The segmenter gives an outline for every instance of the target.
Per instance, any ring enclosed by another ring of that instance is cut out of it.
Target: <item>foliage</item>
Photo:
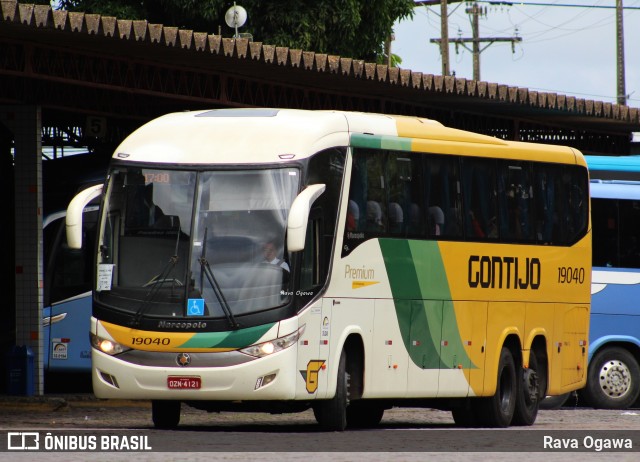
[[[242,27],[241,32],[250,33],[254,40],[268,44],[375,61],[384,58],[384,42],[392,33],[392,27],[395,20],[413,17],[414,0],[239,0],[236,2],[248,11],[248,19],[246,25]],[[202,31],[229,36],[233,35],[233,31],[227,27],[224,21],[224,14],[234,3],[223,0],[59,0],[60,8],[72,11],[80,11],[130,19],[145,19],[150,22]]]

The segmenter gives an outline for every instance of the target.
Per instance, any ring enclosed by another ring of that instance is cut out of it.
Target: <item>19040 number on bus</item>
[[[581,267],[558,267],[558,283],[563,284],[583,284],[585,280],[585,269]]]

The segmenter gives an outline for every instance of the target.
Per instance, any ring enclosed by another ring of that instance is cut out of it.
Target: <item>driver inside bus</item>
[[[264,262],[274,265],[279,266],[286,271],[289,272],[290,270],[289,266],[285,260],[279,257],[276,245],[276,239],[269,239],[264,243],[262,247]]]

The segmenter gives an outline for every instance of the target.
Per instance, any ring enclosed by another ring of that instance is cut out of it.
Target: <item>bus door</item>
[[[340,356],[347,339],[351,334],[359,336],[364,344],[365,356],[363,365],[365,373],[363,393],[368,393],[367,389],[371,376],[366,375],[370,358],[366,353],[371,347],[371,334],[374,328],[374,299],[368,298],[336,298],[328,297],[323,300],[320,351],[319,357],[326,360],[326,370],[319,376],[319,390],[333,391],[333,380],[337,375]],[[347,354],[347,362],[359,361],[364,358],[352,357]]]
[[[44,366],[47,371],[89,372],[91,368],[91,351],[89,339],[91,308],[91,289],[93,273],[93,247],[90,243],[94,242],[98,211],[98,206],[90,206],[85,209],[83,221],[83,242],[88,244],[78,251],[67,248],[64,213],[46,222],[43,231],[45,246],[45,268],[43,328]]]

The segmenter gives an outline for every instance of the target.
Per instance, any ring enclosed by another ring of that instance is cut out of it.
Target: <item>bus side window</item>
[[[465,158],[462,163],[463,194],[466,200],[464,204],[465,236],[467,240],[481,240],[497,238],[497,231],[490,226],[495,222],[497,213],[496,200],[496,189],[494,160]]]
[[[584,201],[584,191],[588,191],[587,173],[585,168],[569,166],[564,166],[564,171],[562,177],[562,185],[564,201],[564,209],[562,215],[564,221],[562,229],[562,242],[565,244],[571,244],[577,241],[586,231],[588,220],[588,201]]]
[[[345,149],[332,148],[316,154],[310,159],[308,184],[326,183],[326,190],[316,201],[310,215],[310,223],[314,223],[316,236],[314,242],[317,242],[316,254],[319,259],[316,266],[317,273],[315,277],[318,284],[323,284],[328,275],[331,252],[327,250],[333,247],[335,237],[341,193],[343,186],[344,166],[346,159],[346,153]],[[362,218],[362,208],[359,212]]]
[[[462,204],[460,184],[459,164],[458,159],[449,157],[434,155],[428,155],[424,157],[425,199],[425,207],[427,207],[427,236],[432,238],[438,236],[445,238],[458,238],[462,236]]]
[[[620,266],[628,268],[640,268],[640,244],[639,240],[640,228],[640,202],[633,200],[619,200],[620,214],[619,212],[620,232],[619,238],[620,260]]]
[[[525,242],[532,242],[535,237],[534,219],[532,219],[534,191],[531,182],[531,166],[528,162],[504,161],[500,166],[498,194],[500,205],[501,238],[508,241]]]
[[[320,230],[322,229],[319,210],[313,209],[307,227],[306,233],[305,246],[302,256],[301,270],[300,275],[300,287],[302,292],[309,292],[313,289],[318,287],[322,282],[322,276],[323,272],[322,265],[322,249],[321,234]]]
[[[537,165],[536,168],[534,185],[536,210],[535,214],[536,218],[536,226],[537,242],[545,244],[551,244],[554,240],[554,235],[558,233],[554,231],[557,226],[556,205],[556,187],[551,170],[558,167]]]
[[[620,233],[622,214],[624,207],[621,203],[626,201],[621,201],[616,199],[592,198],[591,202],[592,208],[592,221],[593,225],[592,232],[593,248],[592,259],[593,266],[604,267],[620,267],[620,257],[619,253],[620,245]]]

